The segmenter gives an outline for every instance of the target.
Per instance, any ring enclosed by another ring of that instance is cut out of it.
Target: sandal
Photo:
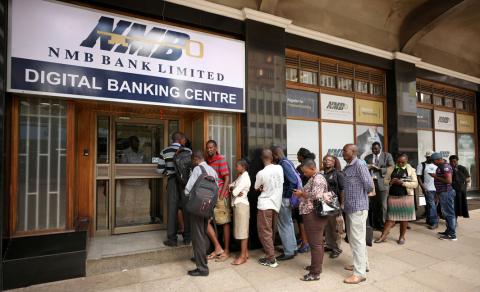
[[[223,254],[224,252],[224,250],[220,250],[222,251],[218,253],[215,253],[215,251],[211,253],[211,254],[207,256],[207,260],[212,260],[217,258]]]
[[[300,280],[305,281],[316,281],[320,280],[320,277],[321,276],[317,275],[311,273],[307,273],[309,274],[304,275],[302,279],[301,277]]]
[[[216,256],[215,262],[223,262],[227,260],[229,257],[230,259],[230,255],[226,255],[223,251],[221,254]]]

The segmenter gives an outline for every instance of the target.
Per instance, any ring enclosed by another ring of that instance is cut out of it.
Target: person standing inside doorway
[[[216,261],[224,261],[230,257],[230,250],[229,250],[231,231],[230,222],[231,224],[231,212],[229,192],[230,176],[229,166],[224,156],[219,153],[217,142],[214,140],[210,140],[206,142],[207,164],[213,168],[217,172],[219,191],[218,200],[214,210],[214,223],[223,227],[223,238],[224,248],[222,249],[212,224],[209,224],[208,229],[208,234],[211,241],[213,242],[215,249],[208,257],[208,259],[216,259]]]
[[[368,258],[366,246],[366,224],[368,213],[368,193],[373,191],[374,187],[372,181],[367,165],[362,161],[357,158],[358,152],[356,145],[352,144],[346,144],[343,148],[342,155],[347,164],[344,170],[345,177],[344,196],[344,212],[346,213],[347,229],[347,233],[353,256],[353,265],[349,265],[344,268],[347,270],[354,271],[352,275],[344,280],[344,283],[351,284],[358,284],[366,280],[366,272],[368,269]]]
[[[208,276],[209,274],[208,263],[206,255],[207,243],[208,243],[207,234],[208,219],[197,215],[191,214],[190,216],[190,220],[194,258],[197,268],[188,272],[188,275],[193,276]],[[203,151],[196,151],[193,156],[193,163],[196,167],[194,168],[185,188],[185,193],[188,197],[198,179],[202,174],[202,167],[208,175],[216,179],[217,179],[217,172],[206,163],[204,159],[204,155]]]
[[[431,157],[432,160],[437,167],[436,174],[428,174],[433,177],[437,195],[440,200],[441,209],[446,221],[446,230],[443,232],[439,232],[440,239],[444,240],[457,241],[456,233],[455,210],[454,202],[456,193],[452,186],[452,176],[453,170],[450,164],[446,163],[440,153],[433,153]]]
[[[452,186],[456,192],[455,203],[455,214],[457,219],[460,215],[465,218],[469,218],[469,214],[467,202],[467,188],[470,183],[471,179],[470,175],[467,169],[463,166],[457,163],[459,159],[457,155],[453,155],[448,158],[453,171],[452,176]],[[457,225],[459,223],[456,221]]]
[[[183,240],[185,245],[189,245],[191,241],[190,232],[189,215],[184,208],[187,201],[183,194],[184,192],[184,187],[180,182],[176,175],[177,172],[174,160],[176,154],[179,149],[183,148],[183,151],[189,151],[191,154],[191,150],[183,147],[187,140],[184,134],[180,132],[176,132],[172,134],[172,144],[168,147],[162,150],[160,154],[160,161],[157,167],[157,172],[158,172],[167,176],[167,240],[163,242],[165,245],[170,247],[177,246],[177,232],[178,224],[177,220],[178,218],[177,214],[180,206],[183,210],[184,223]]]
[[[426,161],[421,163],[417,167],[417,176],[419,184],[424,194],[426,202],[426,221],[428,228],[432,230],[438,228],[438,224],[439,220],[437,212],[436,191],[434,182],[434,178],[429,174],[435,174],[437,167],[433,162],[431,158],[432,151],[427,151],[425,155]]]
[[[259,263],[262,265],[274,268],[278,266],[275,256],[274,244],[276,220],[282,204],[283,182],[284,177],[282,167],[278,165],[273,164],[273,155],[271,149],[263,149],[261,158],[264,165],[264,169],[257,173],[254,188],[262,193],[258,196],[257,209],[257,224],[258,236],[265,253],[265,257],[259,259]]]
[[[293,193],[293,190],[301,187],[299,176],[292,162],[286,158],[282,147],[273,147],[273,155],[275,163],[282,167],[284,178],[283,186],[282,203],[279,213],[278,224],[277,223],[278,230],[283,246],[283,253],[276,259],[280,261],[293,259],[296,253],[297,246],[292,217],[292,209],[290,203],[290,199]]]
[[[394,166],[393,158],[391,154],[383,151],[379,142],[373,142],[371,149],[372,153],[366,156],[365,160],[367,164],[375,185],[375,190],[376,196],[371,197],[370,202],[370,223],[373,228],[379,230],[383,230],[387,215],[387,209],[388,187],[384,183],[384,178],[387,168]]]

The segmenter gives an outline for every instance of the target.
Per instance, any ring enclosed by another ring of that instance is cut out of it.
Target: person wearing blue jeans
[[[292,162],[285,157],[284,150],[280,147],[274,147],[273,154],[275,162],[282,167],[284,175],[283,194],[281,207],[279,211],[277,226],[283,247],[283,254],[276,258],[280,261],[292,259],[296,254],[297,245],[292,217],[292,207],[290,204],[290,199],[293,193],[293,190],[297,188],[298,181],[299,177]]]
[[[457,239],[455,229],[456,229],[455,214],[454,199],[455,201],[455,192],[452,187],[452,177],[453,169],[449,164],[445,162],[441,154],[439,153],[433,153],[431,157],[432,160],[437,167],[435,174],[431,173],[428,174],[434,178],[434,182],[437,194],[439,195],[441,208],[445,218],[447,228],[445,232],[439,232],[440,237],[439,238],[443,240],[447,240],[456,241]]]
[[[425,195],[426,202],[427,208],[427,216],[429,227],[429,229],[437,229],[439,220],[437,212],[437,204],[435,201],[436,191],[426,191],[424,195]]]

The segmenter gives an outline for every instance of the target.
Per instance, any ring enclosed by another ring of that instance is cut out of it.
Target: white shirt
[[[243,203],[244,204],[249,205],[248,197],[248,193],[250,189],[251,185],[251,181],[249,175],[247,171],[246,171],[240,175],[236,180],[229,185],[229,187],[233,187],[232,194],[233,198],[232,199],[232,206],[234,206],[239,203]],[[241,194],[242,192],[242,196],[238,196]]]
[[[431,163],[426,163],[422,174],[422,168],[424,167],[420,163],[417,167],[417,175],[423,175],[423,183],[426,188],[427,191],[436,191],[436,189],[434,183],[434,178],[429,175],[429,173],[436,173],[437,166],[435,164]]]
[[[271,164],[264,167],[264,169],[258,172],[256,176],[255,189],[259,189],[263,185],[263,190],[258,198],[257,208],[260,210],[266,210],[273,209],[278,213],[280,209],[282,201],[283,187],[284,178],[282,166],[278,165]]]
[[[214,177],[217,182],[217,186],[218,184],[218,176],[216,171],[204,161],[194,168],[185,188],[185,194],[188,195],[193,187],[198,178],[202,175],[202,170],[200,167],[200,165],[204,167],[208,175]]]

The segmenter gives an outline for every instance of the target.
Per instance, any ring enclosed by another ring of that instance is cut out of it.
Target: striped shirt
[[[157,168],[157,172],[162,173],[160,174],[165,174],[168,176],[175,174],[176,172],[174,160],[174,157],[177,151],[181,146],[181,144],[177,143],[172,143],[170,146],[162,150],[160,154],[160,161],[158,164]]]
[[[344,212],[348,214],[369,209],[368,193],[373,190],[373,180],[365,163],[356,158],[354,158],[344,169]]]
[[[220,190],[221,190],[225,182],[225,176],[231,175],[229,170],[227,161],[224,159],[226,158],[218,153],[211,157],[207,157],[207,164],[210,166],[217,172],[218,176],[218,185]]]
[[[451,165],[447,163],[444,163],[436,168],[436,175],[440,177],[445,178],[447,174],[452,175],[453,171]],[[452,185],[450,184],[445,183],[442,181],[438,179],[434,178],[434,183],[437,194],[438,193],[444,192],[448,192],[452,190]]]

